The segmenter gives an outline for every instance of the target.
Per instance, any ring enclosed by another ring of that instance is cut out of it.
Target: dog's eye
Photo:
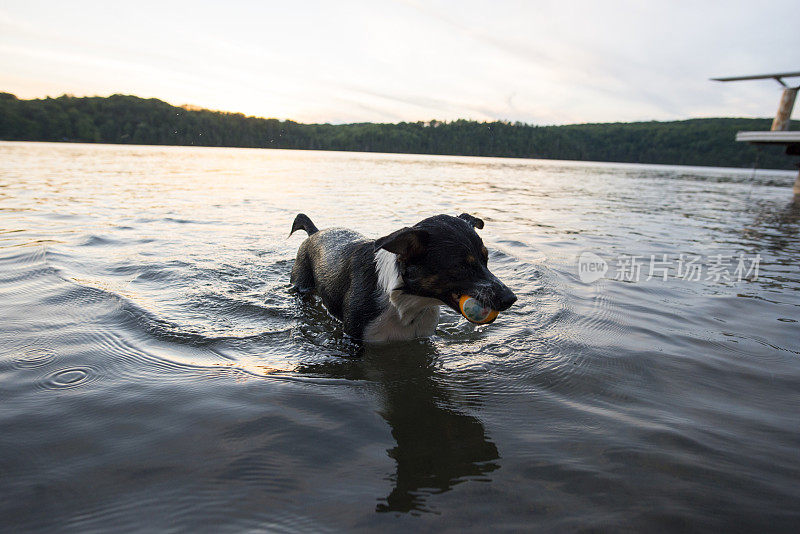
[[[481,250],[482,260],[483,258],[484,263],[488,262],[488,251],[486,247],[482,245]]]

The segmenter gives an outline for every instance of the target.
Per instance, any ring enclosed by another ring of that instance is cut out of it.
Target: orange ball
[[[498,315],[498,311],[484,306],[476,299],[468,295],[462,295],[459,299],[459,308],[463,316],[472,323],[479,324],[487,324],[493,322]]]

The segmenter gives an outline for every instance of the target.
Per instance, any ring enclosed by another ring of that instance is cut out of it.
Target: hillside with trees
[[[715,118],[665,122],[582,124],[559,126],[538,126],[520,123],[458,120],[388,124],[368,123],[344,124],[308,124],[244,116],[239,114],[173,106],[157,99],[144,99],[133,96],[87,97],[62,96],[57,98],[22,100],[9,93],[0,93],[0,140],[51,141],[126,144],[215,146],[485,156],[739,167],[752,167],[757,159],[759,168],[792,169],[794,163],[778,146],[759,149],[734,141],[737,130],[769,130],[771,119]]]

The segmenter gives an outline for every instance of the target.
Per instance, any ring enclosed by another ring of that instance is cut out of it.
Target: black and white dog
[[[483,221],[468,214],[458,216],[438,215],[423,220],[412,227],[405,227],[377,240],[371,240],[352,230],[336,228],[319,231],[312,221],[302,213],[295,218],[290,234],[299,229],[305,230],[309,236],[300,246],[291,275],[291,282],[300,293],[316,292],[330,313],[343,322],[345,333],[357,340],[372,342],[407,340],[432,336],[439,321],[439,305],[446,304],[459,313],[459,296],[468,295],[499,312],[509,308],[516,300],[515,294],[487,269],[488,252],[474,228],[483,228]]]

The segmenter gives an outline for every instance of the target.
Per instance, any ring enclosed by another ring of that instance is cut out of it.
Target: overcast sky
[[[772,80],[727,83],[709,82],[708,77],[800,70],[800,4],[796,1],[528,1],[290,1],[149,2],[0,0],[0,89],[25,98],[72,94],[80,96],[122,93],[221,110],[307,122],[388,122],[439,119],[511,120],[540,124],[680,119],[717,116],[774,116],[780,94],[779,86]]]

